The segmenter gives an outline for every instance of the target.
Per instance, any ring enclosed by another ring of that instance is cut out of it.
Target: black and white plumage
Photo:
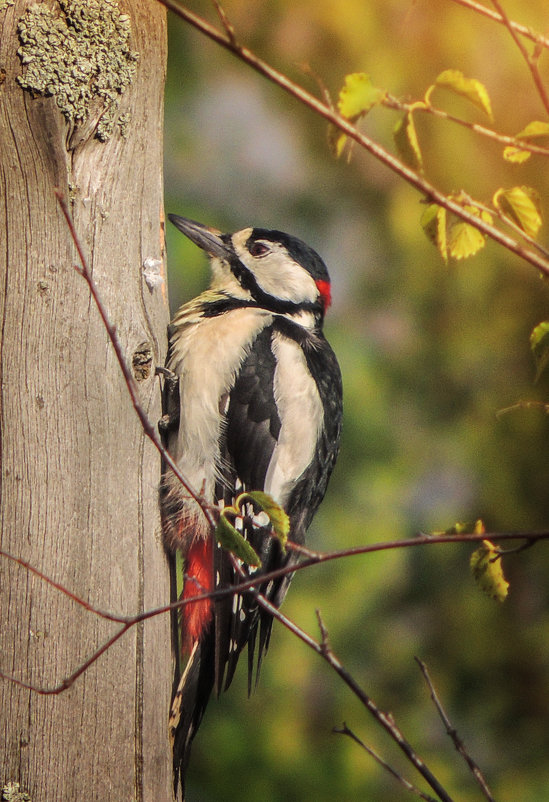
[[[338,452],[342,412],[341,376],[337,360],[321,329],[330,298],[329,276],[321,257],[303,242],[282,232],[250,227],[227,235],[185,218],[170,216],[172,222],[211,257],[212,281],[208,290],[178,310],[170,328],[170,345],[166,366],[173,376],[166,381],[164,428],[166,446],[190,486],[212,504],[230,505],[241,490],[261,490],[271,495],[290,515],[290,540],[303,545],[307,529],[324,495]],[[269,641],[272,619],[248,593],[215,601],[187,603],[179,620],[183,633],[176,646],[189,655],[185,670],[176,679],[170,727],[174,743],[175,786],[183,783],[191,746],[212,689],[220,690],[229,686],[241,651],[248,643],[250,688],[256,653],[257,670]],[[240,581],[229,556],[212,541],[212,530],[198,504],[168,470],[164,475],[160,494],[165,542],[172,553],[180,552],[185,560],[186,586],[183,598]],[[262,559],[262,568],[249,574],[259,579],[256,588],[278,607],[283,600],[292,577],[261,583],[261,575],[297,559],[292,551],[283,552],[278,541],[272,536],[268,520],[245,518],[243,533]]]

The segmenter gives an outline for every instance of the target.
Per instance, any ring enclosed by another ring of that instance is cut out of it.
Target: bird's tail
[[[186,666],[173,696],[169,724],[169,730],[173,751],[174,791],[175,799],[185,801],[185,776],[189,761],[192,742],[200,724],[215,681],[215,671],[212,650],[212,638],[207,637],[202,640],[195,642]],[[177,796],[180,788],[181,795]]]

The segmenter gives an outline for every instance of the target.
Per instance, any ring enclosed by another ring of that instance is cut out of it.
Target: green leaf
[[[227,508],[222,511],[217,525],[215,531],[215,536],[222,547],[233,554],[244,563],[251,566],[261,567],[261,560],[250,544],[236,529],[226,518],[226,512],[234,512],[234,508]]]
[[[435,245],[446,263],[448,259],[446,225],[446,218],[447,216],[445,208],[435,203],[431,203],[426,208],[421,216],[420,223],[426,235]]]
[[[175,570],[176,588],[177,598],[179,598],[183,592],[184,586],[184,579],[185,561],[181,551],[177,550],[175,554]]]
[[[374,106],[379,104],[385,96],[386,92],[373,86],[370,76],[364,73],[354,73],[346,76],[344,85],[339,94],[338,103],[337,103],[340,114],[350,120],[355,120],[359,117],[365,114]]]
[[[236,501],[236,506],[240,508],[242,503],[248,500],[265,512],[269,518],[273,531],[281,543],[282,547],[285,547],[288,537],[290,529],[290,522],[289,517],[282,507],[268,494],[261,491],[252,491],[241,494]]]
[[[423,168],[422,156],[411,111],[407,111],[395,127],[393,134],[394,140],[398,150],[404,162],[417,171]]]
[[[515,223],[528,235],[532,237],[536,236],[542,223],[538,193],[531,187],[514,187],[508,190],[498,189],[493,197],[493,205]]]
[[[484,112],[492,120],[492,113],[490,99],[487,91],[484,85],[476,79],[466,78],[461,71],[450,69],[444,71],[438,75],[435,81],[435,85],[439,87],[444,88],[468,100]]]
[[[475,254],[485,246],[485,237],[480,231],[470,224],[461,220],[451,225],[448,234],[448,249],[451,257],[457,260],[465,259]]]
[[[530,123],[515,136],[516,139],[533,140],[538,138],[549,137],[549,123],[538,121],[534,121]],[[532,154],[528,151],[522,149],[515,146],[509,146],[504,149],[503,156],[508,161],[516,163],[522,163],[529,159]]]
[[[492,598],[500,602],[504,601],[508,593],[509,584],[505,579],[502,568],[500,555],[495,545],[488,540],[483,540],[481,547],[474,551],[470,559],[470,566],[475,579],[482,591]]]
[[[549,363],[549,321],[544,321],[536,326],[531,333],[530,338],[530,344],[536,367],[536,372],[535,381],[537,382]]]

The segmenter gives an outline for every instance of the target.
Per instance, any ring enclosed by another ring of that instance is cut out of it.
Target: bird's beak
[[[206,226],[198,222],[169,213],[168,218],[177,228],[195,244],[211,256],[223,258],[227,258],[232,252],[222,239],[221,232],[216,229]]]

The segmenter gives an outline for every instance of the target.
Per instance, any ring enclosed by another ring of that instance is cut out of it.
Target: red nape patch
[[[323,305],[325,312],[331,304],[331,286],[329,281],[322,280],[318,280],[315,282],[320,294],[322,299]]]
[[[212,541],[209,537],[205,539],[197,539],[188,552],[185,562],[185,584],[181,598],[185,601],[213,590],[213,570]],[[195,642],[201,637],[211,618],[213,606],[211,599],[206,599],[192,603],[189,603],[182,608],[181,618],[182,638],[182,652],[190,652]]]

